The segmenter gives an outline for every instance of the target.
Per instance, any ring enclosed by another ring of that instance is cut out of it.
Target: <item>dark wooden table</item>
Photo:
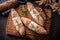
[[[52,14],[52,18],[51,25],[50,37],[49,40],[59,40],[60,39],[59,35],[60,37],[60,17],[56,12]],[[0,40],[28,40],[30,39],[16,37],[14,36],[10,36],[6,35],[6,26],[8,15],[4,16],[3,17],[0,13]],[[3,1],[4,1],[5,0],[3,0]]]

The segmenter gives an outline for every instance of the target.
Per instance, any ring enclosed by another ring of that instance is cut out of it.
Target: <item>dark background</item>
[[[7,18],[8,18],[8,15],[5,15],[8,14],[9,11],[6,12],[3,12],[3,16],[2,13],[0,13],[0,40],[30,40],[25,38],[19,38],[19,37],[8,36],[8,35],[6,35],[6,23],[7,23]],[[55,12],[54,13],[52,13],[52,21],[51,21],[51,31],[50,31],[50,37],[49,40],[60,40],[60,37],[59,37],[60,36],[60,17],[58,13]],[[0,3],[6,1],[6,0],[0,0]],[[6,14],[4,14],[4,13],[6,13]]]

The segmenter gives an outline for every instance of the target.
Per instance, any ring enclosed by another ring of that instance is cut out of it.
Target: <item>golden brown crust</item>
[[[46,14],[48,18],[51,18],[51,12],[52,14],[51,9],[45,9]]]
[[[8,0],[2,3],[0,3],[0,12],[10,8],[14,6],[14,4],[15,6],[18,0]]]
[[[39,34],[46,34],[48,32],[44,29],[45,28],[41,26],[36,23],[28,18],[24,17],[21,17],[21,19],[25,26],[32,30],[33,31],[34,31]]]
[[[18,31],[21,36],[25,35],[25,28],[21,20],[21,17],[18,15],[17,11],[15,9],[12,8],[11,10],[12,22],[13,22],[13,24],[16,27],[16,30]],[[17,17],[17,19],[16,18]],[[16,23],[18,23],[16,24]],[[14,21],[15,21],[15,22]],[[17,22],[16,22],[17,21]]]
[[[47,19],[45,14],[43,10],[41,10],[43,9],[39,7],[35,7],[39,13],[40,15],[40,17],[41,15],[43,19],[46,20]]]
[[[30,14],[36,23],[40,25],[44,26],[44,18],[43,20],[44,17],[42,15],[43,12],[41,8],[39,8],[40,10],[40,12],[38,11],[32,3],[28,2],[27,4],[27,8]],[[35,16],[35,14],[36,14],[36,15]],[[39,16],[39,14],[40,14],[40,15]]]
[[[19,36],[19,34],[15,27],[12,23],[12,18],[10,13],[7,21],[6,30],[6,34],[11,34],[12,35]]]

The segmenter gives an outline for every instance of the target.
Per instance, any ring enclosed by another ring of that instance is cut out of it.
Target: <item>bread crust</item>
[[[2,3],[0,3],[0,12],[1,12],[8,9],[13,7],[13,6],[17,4],[18,0],[8,0]]]

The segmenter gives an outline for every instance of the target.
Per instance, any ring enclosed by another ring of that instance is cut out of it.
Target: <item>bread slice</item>
[[[19,36],[19,35],[18,31],[17,31],[15,26],[13,25],[12,20],[11,12],[10,11],[8,18],[6,28],[6,34],[11,34],[12,35]]]
[[[32,22],[29,18],[23,17],[21,17],[21,19],[25,26],[32,30],[32,31],[36,31],[34,32],[41,34],[46,34],[47,32],[44,28],[33,21]]]
[[[27,4],[27,8],[30,13],[32,17],[39,25],[43,26],[44,25],[44,21],[42,17],[40,17],[42,16],[38,14],[40,14],[35,8],[32,3],[28,2]]]
[[[21,20],[21,17],[20,17],[15,9],[11,9],[11,10],[12,22],[14,26],[15,26],[17,31],[18,31],[21,36],[25,35],[25,28]]]

